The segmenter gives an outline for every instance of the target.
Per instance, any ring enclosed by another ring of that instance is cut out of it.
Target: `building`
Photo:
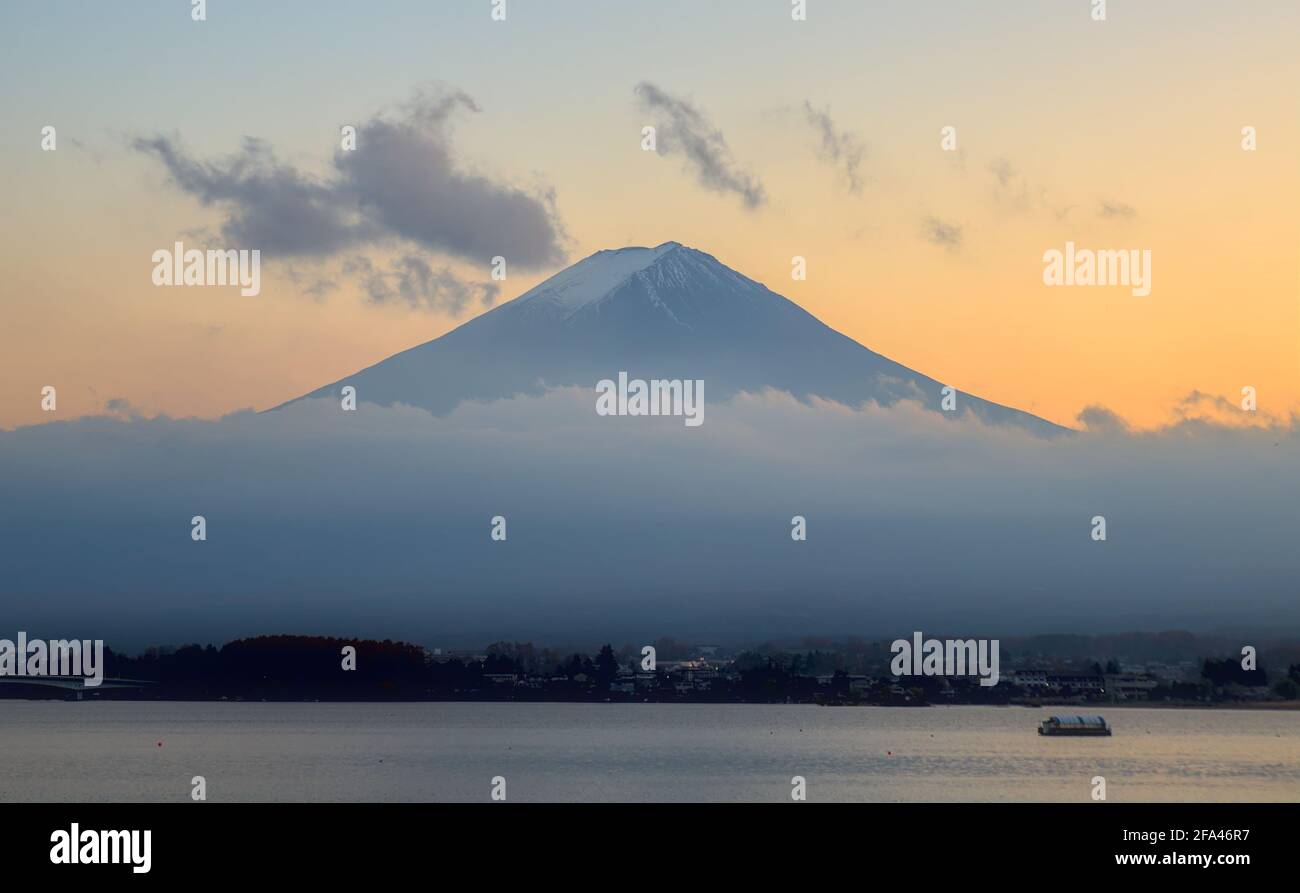
[[[1017,670],[1012,675],[1010,681],[1017,686],[1032,689],[1044,689],[1048,687],[1048,673],[1044,670]]]
[[[1113,697],[1123,700],[1136,699],[1148,699],[1152,690],[1157,687],[1158,681],[1155,677],[1145,674],[1126,673],[1122,674],[1109,674],[1104,677],[1105,683],[1105,691]]]
[[[1102,692],[1105,687],[1105,680],[1104,676],[1090,674],[1086,675],[1064,674],[1058,675],[1048,674],[1046,678],[1049,689],[1059,691],[1067,689],[1076,692]]]

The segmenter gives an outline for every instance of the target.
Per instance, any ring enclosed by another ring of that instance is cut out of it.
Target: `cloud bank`
[[[466,403],[444,418],[406,407],[341,410],[336,400],[310,400],[270,414],[237,413],[217,421],[99,417],[0,432],[0,535],[8,553],[0,593],[11,623],[36,635],[105,637],[130,646],[285,630],[476,644],[502,637],[556,641],[677,634],[728,641],[831,631],[884,635],[921,628],[992,636],[1055,630],[1097,632],[1136,628],[1290,628],[1300,626],[1300,557],[1294,549],[1300,444],[1297,423],[1239,430],[1191,420],[1156,433],[1133,434],[1113,425],[1051,441],[969,419],[953,422],[910,402],[856,409],[769,392],[709,405],[706,425],[690,430],[673,418],[597,417],[592,390],[571,388],[491,403]],[[489,540],[490,518],[507,517],[507,542]],[[807,517],[808,542],[790,540],[793,515]],[[191,541],[190,518],[207,519],[208,541]],[[1107,518],[1108,541],[1093,542],[1091,518]]]

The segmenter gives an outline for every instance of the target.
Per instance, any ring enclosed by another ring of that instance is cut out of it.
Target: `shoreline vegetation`
[[[403,642],[281,635],[236,640],[222,645],[151,648],[133,658],[104,648],[104,687],[68,689],[9,677],[0,688],[0,699],[337,702],[411,702],[430,701],[644,703],[775,703],[857,706],[1001,705],[1091,711],[1101,707],[1300,709],[1300,643],[1280,642],[1261,647],[1259,669],[1246,669],[1223,643],[1182,633],[1132,634],[1105,637],[1043,636],[1006,640],[1001,645],[1002,678],[995,687],[980,686],[978,676],[894,676],[891,671],[888,641],[810,638],[793,643],[768,643],[737,651],[660,639],[652,645],[603,646],[593,653],[499,641],[480,651],[444,651]]]

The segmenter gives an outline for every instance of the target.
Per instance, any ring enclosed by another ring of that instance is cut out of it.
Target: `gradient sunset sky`
[[[308,181],[331,181],[341,126],[398,115],[417,92],[465,97],[443,126],[453,169],[549,207],[563,259],[510,267],[498,304],[597,249],[677,241],[708,252],[877,352],[960,389],[1070,425],[1087,405],[1102,405],[1147,428],[1211,407],[1193,393],[1239,401],[1242,386],[1257,388],[1260,413],[1283,418],[1300,405],[1300,4],[1206,0],[1110,0],[1106,22],[1092,21],[1090,0],[808,2],[808,21],[792,22],[787,0],[687,1],[508,0],[506,22],[491,21],[491,0],[328,2],[209,1],[206,22],[192,22],[188,0],[99,3],[11,0],[0,7],[0,105],[6,212],[0,218],[0,428],[39,423],[128,406],[146,415],[207,416],[275,405],[449,330],[487,307],[473,300],[457,312],[368,293],[355,267],[412,255],[466,283],[488,283],[492,253],[385,239],[294,256],[264,250],[262,294],[243,298],[235,288],[157,288],[150,255],[180,239],[192,247],[260,247],[213,242],[232,206],[187,192],[140,142],[163,137],[197,163],[227,166],[252,136]],[[689,105],[724,143],[725,172],[762,191],[749,203],[738,189],[707,185],[684,154],[642,151],[641,128],[660,119],[639,83]],[[1151,249],[1152,294],[1135,298],[1127,288],[1045,288],[1042,253],[1070,241],[1082,247]],[[42,386],[58,387],[58,413],[40,411]],[[58,150],[41,151],[41,127],[57,127]],[[808,280],[791,280],[791,256],[807,257]],[[940,130],[956,127],[958,152],[941,150]],[[1257,128],[1258,150],[1242,151],[1244,126]]]

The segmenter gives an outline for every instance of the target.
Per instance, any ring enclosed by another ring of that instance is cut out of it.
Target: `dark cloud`
[[[189,157],[174,138],[160,136],[134,139],[133,148],[158,159],[165,166],[175,185],[207,206],[221,207],[227,215],[221,227],[222,236],[231,247],[258,248],[268,256],[327,255],[378,234],[363,222],[350,221],[348,203],[340,197],[338,184],[321,182],[279,161],[268,144],[256,138],[244,138],[240,153],[215,162],[201,161]]]
[[[498,254],[520,269],[542,269],[564,261],[563,230],[551,194],[536,195],[463,169],[453,155],[447,123],[456,111],[478,112],[472,98],[460,91],[424,90],[394,115],[378,115],[357,126],[356,150],[336,150],[331,173],[325,178],[315,178],[276,158],[270,146],[260,140],[246,138],[239,153],[216,162],[193,159],[170,137],[135,138],[133,148],[161,160],[176,186],[205,204],[222,208],[227,214],[221,233],[230,244],[264,250],[267,256],[329,256],[346,249],[401,240],[484,266]]]
[[[660,155],[681,154],[701,185],[712,191],[739,196],[747,209],[755,209],[765,204],[767,198],[764,187],[758,179],[740,167],[733,158],[723,135],[702,112],[688,102],[667,93],[650,82],[640,82],[634,89],[642,108],[656,115],[656,150]]]
[[[376,228],[425,247],[486,264],[498,254],[519,269],[535,269],[553,266],[564,260],[559,226],[550,195],[532,196],[519,189],[457,169],[443,128],[448,116],[458,108],[475,109],[472,100],[460,93],[453,97],[428,97],[411,105],[405,120],[374,119],[359,129],[357,150],[336,152],[335,163],[342,177],[341,191],[353,199],[363,218]]]
[[[925,218],[922,222],[923,237],[932,244],[954,250],[961,246],[963,238],[963,231],[960,225],[948,223],[932,216]]]
[[[843,169],[850,191],[856,194],[862,192],[863,180],[860,168],[866,153],[865,147],[856,135],[839,130],[830,116],[829,109],[821,110],[814,108],[810,102],[805,99],[804,106],[805,118],[818,134],[820,138],[819,154],[825,160]]]

